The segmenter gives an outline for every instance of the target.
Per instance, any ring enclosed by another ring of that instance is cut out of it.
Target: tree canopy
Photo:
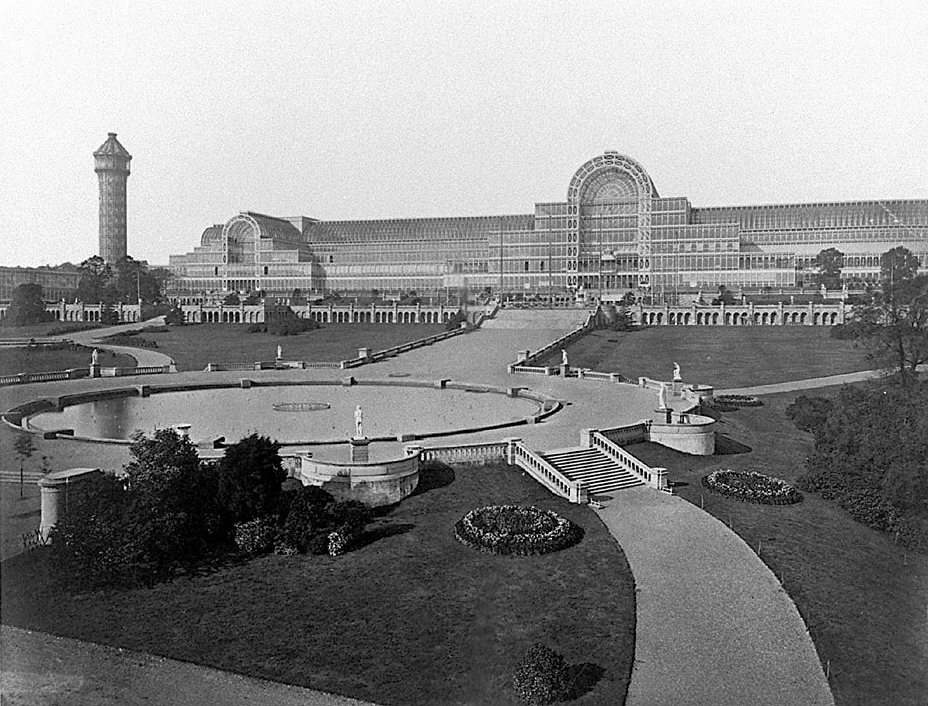
[[[27,325],[47,321],[50,317],[46,311],[42,286],[34,283],[20,284],[13,290],[11,300],[6,319],[7,325],[18,326]]]
[[[162,300],[162,286],[166,279],[162,274],[158,276],[150,272],[145,264],[127,255],[111,265],[98,256],[94,256],[80,263],[81,277],[78,285],[77,298],[86,303],[114,304],[118,302],[133,303],[141,299],[143,303],[152,303]]]
[[[906,385],[916,380],[918,365],[928,362],[928,275],[917,274],[918,260],[908,249],[900,246],[886,252],[881,258],[882,279],[880,291],[871,292],[865,301],[854,310],[853,325],[858,336],[868,349],[869,355],[875,364],[894,372],[901,384]]]
[[[814,264],[818,271],[816,278],[818,284],[823,285],[828,289],[835,289],[841,287],[841,274],[844,264],[844,253],[833,247],[821,250],[815,259]]]

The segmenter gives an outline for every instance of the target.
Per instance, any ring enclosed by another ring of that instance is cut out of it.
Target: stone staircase
[[[571,480],[583,482],[590,495],[595,495],[643,485],[645,483],[632,473],[619,467],[608,457],[595,448],[578,447],[540,454],[544,459]]]
[[[585,323],[589,315],[589,311],[584,309],[499,309],[493,319],[485,319],[481,326],[487,329],[528,329],[535,330],[544,329],[569,331],[575,329]]]

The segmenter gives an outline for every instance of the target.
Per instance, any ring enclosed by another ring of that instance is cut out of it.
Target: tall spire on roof
[[[127,192],[126,185],[130,171],[129,164],[132,157],[117,139],[116,133],[108,133],[108,138],[93,154],[95,161],[95,171],[98,175],[99,183],[99,254],[106,262],[114,262],[127,254]]]

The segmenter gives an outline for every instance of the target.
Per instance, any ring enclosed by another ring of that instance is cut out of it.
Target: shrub
[[[565,657],[540,643],[534,643],[518,665],[513,681],[513,686],[518,696],[529,704],[536,705],[549,704],[564,698],[567,693]]]
[[[278,451],[278,445],[270,439],[255,433],[226,448],[223,457],[219,463],[218,494],[219,502],[232,522],[242,522],[277,512],[281,491],[281,485],[286,477]]]
[[[270,334],[277,336],[283,336],[296,335],[319,328],[319,324],[313,320],[295,317],[272,321],[266,325],[266,331]]]
[[[266,332],[267,328],[264,324],[258,323],[254,323],[247,326],[247,333],[259,333]]]
[[[183,325],[186,323],[183,311],[180,307],[175,306],[168,311],[165,315],[165,324],[170,325]]]
[[[316,486],[307,486],[292,494],[288,493],[288,505],[280,539],[281,543],[291,546],[303,553],[323,554],[328,553],[334,555],[348,550],[362,534],[365,527],[372,519],[371,510],[365,505],[357,501],[336,502],[330,494]]]
[[[272,516],[264,516],[245,522],[235,524],[234,541],[239,551],[248,556],[255,556],[267,553],[275,547],[276,525],[276,518]]]
[[[537,508],[508,505],[504,506],[488,506],[470,511],[454,526],[454,536],[462,543],[480,551],[496,554],[538,555],[560,550],[576,544],[582,537],[582,528],[553,512]]]
[[[778,505],[796,504],[802,500],[802,494],[783,480],[752,471],[717,470],[703,477],[702,482],[703,486],[710,490],[731,498],[759,504]]]
[[[338,556],[344,553],[348,543],[346,536],[342,532],[336,531],[328,534],[328,554],[333,557]]]
[[[800,394],[785,410],[786,415],[798,429],[810,432],[814,434],[823,428],[831,411],[834,407],[833,403],[828,399],[820,397],[808,397]]]
[[[896,524],[896,513],[892,505],[884,501],[878,490],[869,488],[857,488],[843,494],[837,499],[842,508],[846,510],[853,519],[881,531],[888,531],[894,528]]]

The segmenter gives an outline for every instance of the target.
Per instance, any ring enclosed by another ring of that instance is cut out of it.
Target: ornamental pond
[[[75,436],[98,439],[128,440],[137,429],[149,435],[155,429],[190,425],[189,436],[196,443],[205,443],[223,437],[230,443],[253,433],[265,435],[282,443],[315,442],[341,442],[355,435],[355,410],[358,405],[363,409],[363,436],[373,439],[411,434],[432,435],[470,428],[515,423],[539,413],[541,406],[536,400],[477,389],[461,389],[376,385],[343,386],[327,385],[205,389],[164,392],[145,397],[131,396],[102,399],[67,406],[61,411],[37,413],[29,418],[29,425],[40,431],[73,429]]]

